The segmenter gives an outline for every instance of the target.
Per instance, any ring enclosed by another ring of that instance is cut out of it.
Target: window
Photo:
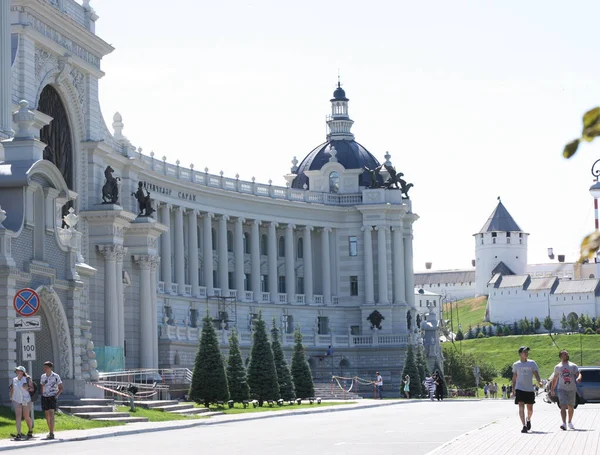
[[[339,191],[339,173],[334,171],[329,174],[329,191],[332,193],[338,193]]]
[[[244,254],[249,254],[251,253],[251,249],[250,244],[251,246],[250,237],[248,233],[244,233],[243,238],[243,248]]]
[[[213,270],[213,286],[218,288],[218,274],[216,270]]]
[[[506,232],[506,236],[507,238],[511,236],[511,233],[510,232]]]
[[[493,238],[497,237],[497,233],[496,232],[492,232],[492,238]]]
[[[350,276],[350,295],[353,296],[358,296],[358,276]]]
[[[278,292],[281,293],[286,293],[286,285],[285,276],[279,276],[278,279]]]
[[[267,275],[261,275],[260,280],[261,293],[262,292],[269,292],[268,287],[268,282]]]
[[[329,322],[328,317],[318,317],[318,334],[321,335],[325,335],[329,334],[329,329],[328,324]]]
[[[212,248],[212,250],[216,251],[217,249],[217,240],[216,231],[213,227],[211,230]]]
[[[280,236],[278,242],[278,256],[281,257],[285,257],[285,241],[284,236]]]
[[[228,288],[231,289],[235,289],[234,274],[233,272],[228,272]]]
[[[231,230],[228,230],[227,233],[226,238],[227,236],[227,251],[229,252],[233,252],[233,234]]]
[[[261,238],[260,247],[261,251],[261,255],[268,255],[268,239],[266,234],[262,234]]]
[[[360,326],[356,325],[352,325],[354,326],[350,326],[350,334],[356,336],[360,335]]]
[[[296,290],[297,294],[303,294],[305,293],[304,288],[304,277],[300,277],[300,275],[297,279]]]
[[[303,239],[301,236],[297,241],[297,257],[298,259],[302,259],[303,257]]]
[[[289,315],[284,315],[283,317],[282,315],[283,328],[283,332],[289,334],[295,333],[294,332],[294,321],[293,316]]]
[[[355,236],[350,236],[348,237],[349,245],[349,256],[354,257],[358,255],[357,237]]]

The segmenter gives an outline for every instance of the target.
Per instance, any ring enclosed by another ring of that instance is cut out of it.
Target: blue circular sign
[[[16,311],[19,316],[25,317],[32,316],[36,314],[40,307],[40,298],[36,291],[32,289],[28,288],[24,288],[17,292],[14,298],[13,304]]]

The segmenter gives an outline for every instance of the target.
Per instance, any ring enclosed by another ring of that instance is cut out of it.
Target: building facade
[[[332,98],[326,142],[312,150],[299,165],[295,157],[284,187],[210,174],[141,152],[124,135],[123,117],[115,113],[110,132],[100,113],[98,93],[102,57],[114,49],[94,33],[97,16],[88,1],[57,0],[17,0],[0,2],[0,129],[2,158],[0,164],[0,304],[2,331],[0,365],[0,382],[10,377],[20,357],[13,298],[21,288],[32,288],[40,293],[42,329],[38,334],[39,351],[32,373],[39,374],[43,360],[53,359],[71,394],[81,396],[91,393],[86,383],[98,377],[98,370],[193,366],[202,317],[213,319],[225,352],[231,330],[238,331],[243,352],[249,353],[253,323],[259,315],[280,327],[285,348],[291,353],[293,331],[299,326],[316,375],[340,372],[368,375],[378,369],[387,381],[399,381],[407,343],[418,340],[420,330],[409,322],[416,317],[412,243],[414,222],[418,219],[406,194],[367,149],[354,140],[346,95],[339,83]],[[323,366],[317,360],[330,344],[334,350],[333,363]],[[389,153],[384,164],[392,169]]]

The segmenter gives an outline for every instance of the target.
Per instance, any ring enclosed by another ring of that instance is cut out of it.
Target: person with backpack
[[[33,385],[30,377],[26,373],[26,369],[22,365],[15,368],[15,378],[13,378],[11,386],[11,399],[15,411],[16,427],[16,433],[15,440],[22,440],[23,436],[21,432],[22,420],[24,418],[28,427],[28,432],[26,436],[27,441],[33,437],[33,427],[30,415],[30,408],[31,398],[30,393],[33,389]]]
[[[50,360],[44,363],[44,374],[41,376],[40,383],[42,387],[42,410],[44,411],[49,430],[49,433],[46,439],[50,440],[54,439],[54,434],[55,412],[57,408],[57,400],[63,390],[63,384],[59,375],[53,371],[53,364]]]

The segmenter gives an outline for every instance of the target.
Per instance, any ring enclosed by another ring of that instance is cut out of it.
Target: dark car
[[[600,366],[583,366],[578,368],[582,377],[581,382],[577,383],[577,399],[575,407],[579,404],[590,403],[600,403]],[[547,398],[550,402],[558,402],[556,394],[550,396],[549,387],[554,377],[554,373],[548,378],[548,384],[546,388]]]

